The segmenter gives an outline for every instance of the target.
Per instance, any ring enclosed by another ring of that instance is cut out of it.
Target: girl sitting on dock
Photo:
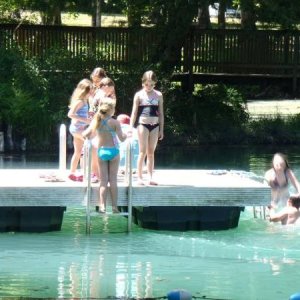
[[[296,195],[300,195],[300,185],[295,175],[291,169],[285,156],[281,153],[277,153],[273,155],[272,164],[272,168],[268,170],[265,174],[265,179],[271,188],[271,208],[275,209],[285,207],[290,195],[289,190],[289,182],[291,182],[297,191]]]
[[[82,135],[83,132],[90,123],[90,119],[88,113],[89,108],[88,101],[89,96],[93,89],[91,80],[86,79],[82,79],[78,84],[73,93],[71,97],[71,101],[69,107],[68,117],[71,118],[71,122],[69,130],[73,137],[74,152],[71,159],[69,180],[78,181],[83,181],[83,175],[76,176],[76,172],[80,159],[83,148],[84,143],[84,139]]]
[[[115,100],[110,98],[103,98],[98,110],[89,127],[84,131],[83,136],[88,138],[93,136],[96,131],[97,133],[99,141],[98,148],[98,152],[100,171],[100,200],[99,211],[103,213],[105,212],[108,184],[110,185],[110,194],[112,202],[112,207],[113,213],[118,213],[117,202],[118,191],[117,188],[117,176],[120,158],[119,152],[118,137],[120,141],[124,141],[127,137],[125,133],[123,133],[119,121],[112,118],[115,111]]]

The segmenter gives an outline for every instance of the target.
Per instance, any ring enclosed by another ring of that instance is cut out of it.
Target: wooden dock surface
[[[246,206],[264,206],[270,204],[270,188],[260,180],[250,176],[248,172],[238,171],[206,170],[167,170],[155,170],[155,174],[154,179],[160,184],[157,186],[138,186],[136,183],[136,177],[133,178],[132,201],[132,206]],[[61,173],[57,170],[43,169],[2,169],[0,172],[0,206],[55,206],[78,207],[86,205],[86,182],[74,182],[68,179],[66,173]],[[118,206],[127,206],[127,202],[128,188],[124,181],[124,176],[119,176],[118,181]],[[91,205],[98,205],[98,191],[99,183],[92,184]],[[44,175],[48,176],[53,174],[65,181],[62,182],[48,182]]]

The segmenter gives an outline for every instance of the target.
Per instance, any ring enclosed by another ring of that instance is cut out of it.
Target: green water
[[[180,288],[190,291],[194,297],[202,299],[239,299],[243,300],[262,299],[288,299],[290,295],[300,291],[299,271],[300,261],[300,226],[283,226],[260,219],[254,219],[251,208],[248,208],[242,213],[238,228],[224,231],[176,232],[144,230],[134,225],[132,233],[126,233],[127,221],[122,217],[92,217],[92,231],[90,236],[85,235],[85,209],[66,210],[62,231],[42,234],[10,233],[0,233],[0,297],[69,298],[164,298],[169,291]],[[189,162],[185,151],[171,150],[158,152],[157,167],[239,169],[252,171],[261,176],[269,166],[272,155],[277,150],[283,151],[289,155],[289,160],[298,178],[300,178],[300,148],[270,149],[227,148],[223,149],[212,148],[204,149],[190,150]],[[21,162],[15,157],[2,157],[2,166],[16,167]],[[25,157],[25,167],[39,167],[38,159],[33,157]]]

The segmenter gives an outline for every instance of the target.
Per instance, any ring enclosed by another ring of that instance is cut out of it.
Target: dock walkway
[[[270,189],[266,184],[254,177],[248,172],[239,171],[205,170],[170,170],[162,169],[155,171],[155,180],[160,184],[157,186],[137,186],[135,178],[133,178],[132,199],[132,205],[137,207],[160,206],[233,206],[237,207],[250,206],[267,206],[270,202]],[[77,207],[86,206],[86,202],[85,198],[87,182],[74,182],[66,178],[66,174],[60,174],[58,170],[42,169],[2,169],[0,172],[0,207],[11,206],[54,206]],[[119,176],[118,181],[118,206],[127,206],[128,188],[124,181],[124,176]],[[92,184],[91,201],[92,206],[98,205],[98,188],[99,184]],[[54,173],[66,181],[61,182],[48,182],[42,175],[48,175]]]

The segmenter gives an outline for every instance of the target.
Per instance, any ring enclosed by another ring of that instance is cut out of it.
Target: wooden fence
[[[264,30],[251,31],[237,30],[201,30],[192,26],[182,49],[180,63],[176,68],[174,80],[186,80],[189,84],[209,78],[217,77],[238,78],[246,77],[287,78],[292,80],[293,90],[297,90],[297,81],[300,76],[300,55],[299,51],[300,31],[286,31]],[[0,41],[7,49],[15,43],[21,47],[25,57],[31,57],[36,56],[43,57],[50,48],[62,48],[68,50],[72,57],[85,56],[92,56],[103,66],[112,72],[117,69],[121,69],[132,61],[148,64],[151,59],[152,48],[159,46],[155,29],[151,28],[142,28],[138,31],[127,28],[106,28],[32,25],[24,25],[0,24]]]

